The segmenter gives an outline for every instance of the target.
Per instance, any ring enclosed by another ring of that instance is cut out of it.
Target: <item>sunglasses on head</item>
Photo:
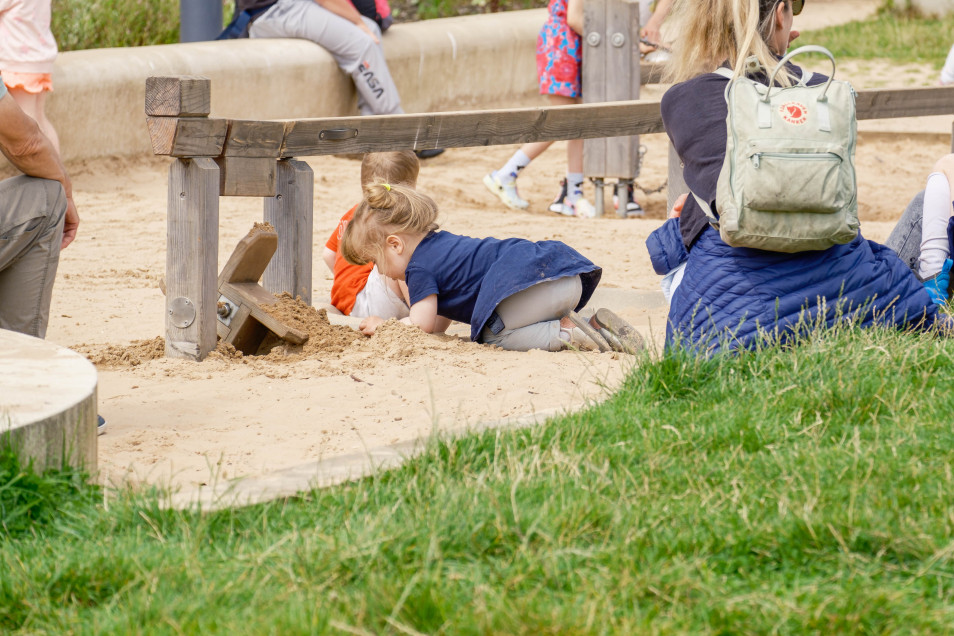
[[[803,9],[805,0],[792,0],[792,10],[793,16],[799,15]]]

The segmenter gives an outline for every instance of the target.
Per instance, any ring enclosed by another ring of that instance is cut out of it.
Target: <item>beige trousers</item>
[[[23,176],[0,181],[0,328],[11,330],[42,338],[46,335],[53,286],[58,262],[66,208],[66,198],[61,184],[55,181]]]

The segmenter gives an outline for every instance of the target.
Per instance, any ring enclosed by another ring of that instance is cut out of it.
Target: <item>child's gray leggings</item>
[[[525,351],[532,349],[541,349],[549,351],[560,351],[566,343],[560,337],[560,325],[559,320],[578,305],[582,294],[582,282],[579,274],[540,283],[505,299],[496,307],[496,313],[503,322],[505,329],[494,335],[488,326],[481,332],[481,342],[495,345],[508,350]]]

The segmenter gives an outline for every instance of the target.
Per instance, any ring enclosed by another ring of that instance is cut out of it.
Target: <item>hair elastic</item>
[[[391,190],[391,185],[385,182],[381,184],[381,185],[386,188],[386,190],[390,192]]]

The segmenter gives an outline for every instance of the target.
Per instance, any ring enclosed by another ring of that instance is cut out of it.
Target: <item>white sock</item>
[[[570,173],[566,173],[567,193],[566,202],[570,203],[574,203],[582,197],[582,186],[584,178],[583,173]]]
[[[924,197],[922,227],[922,238],[919,262],[919,277],[926,279],[940,272],[946,259],[951,257],[947,229],[952,210],[952,199],[948,180],[944,174],[936,172],[929,175]]]
[[[517,150],[502,168],[495,172],[495,176],[501,184],[506,184],[514,182],[521,171],[532,162],[523,150]]]

